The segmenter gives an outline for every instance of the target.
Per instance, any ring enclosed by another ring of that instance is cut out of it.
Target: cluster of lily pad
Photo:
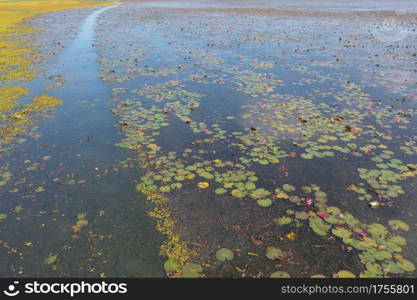
[[[282,181],[270,183],[275,174],[266,179],[264,171],[273,172],[270,165],[300,158],[311,160],[325,159],[333,162],[352,161],[353,181],[343,188],[357,193],[360,200],[385,199],[401,196],[407,190],[400,185],[400,180],[413,177],[416,170],[411,160],[416,153],[417,148],[413,142],[402,143],[399,149],[392,141],[400,130],[413,129],[413,124],[409,119],[417,114],[412,110],[395,109],[374,99],[356,80],[333,79],[330,68],[338,68],[331,61],[319,59],[295,65],[283,54],[280,63],[296,73],[297,77],[291,84],[308,88],[308,92],[302,94],[280,93],[280,88],[288,88],[275,72],[277,54],[256,44],[259,53],[252,55],[231,54],[223,49],[224,42],[207,42],[202,52],[200,35],[195,39],[192,30],[179,33],[185,39],[174,39],[170,28],[156,24],[165,30],[164,40],[169,44],[166,48],[180,54],[185,63],[173,64],[170,57],[164,55],[159,62],[152,61],[157,50],[163,52],[165,48],[152,47],[151,36],[141,33],[141,39],[150,42],[126,46],[114,41],[119,53],[129,52],[129,61],[120,61],[120,69],[124,70],[113,82],[118,85],[114,89],[115,113],[127,137],[119,145],[137,150],[146,170],[138,190],[161,194],[171,200],[180,189],[201,189],[207,194],[214,193],[217,199],[251,200],[269,212],[279,205],[278,199],[286,199],[298,209],[275,220],[281,226],[295,222],[300,225],[305,220],[313,232],[323,237],[330,236],[338,239],[353,251],[367,256],[361,276],[384,276],[401,272],[392,265],[396,264],[403,272],[412,272],[408,264],[399,254],[403,241],[395,229],[375,233],[382,225],[362,223],[350,214],[327,204],[327,194],[314,185],[302,188],[304,195],[295,193],[297,188]],[[190,85],[200,85],[231,91],[238,98],[249,99],[230,120],[231,127],[222,126],[227,122],[222,114],[209,114],[202,116],[200,103],[206,96],[191,91]],[[173,115],[188,126],[189,139],[174,150],[163,142],[167,129],[174,127]],[[168,77],[166,82],[144,85],[132,90],[120,88],[120,83],[134,75]],[[189,271],[184,260],[172,271],[180,277]],[[109,80],[115,65],[104,65],[104,73]],[[333,275],[337,277],[353,277],[351,272],[343,270]],[[410,161],[397,159],[400,152],[410,155]],[[281,270],[270,277],[290,276]],[[296,58],[303,62],[303,55],[295,50]],[[276,250],[269,249],[268,256],[275,257]],[[221,36],[225,33],[221,27],[214,30]],[[353,166],[356,162],[365,163],[361,168]],[[239,31],[232,36],[236,37],[243,32]],[[190,266],[194,271],[200,268]]]
[[[365,266],[365,270],[358,276],[362,277],[383,277],[389,274],[401,274],[407,272],[415,272],[415,265],[401,255],[402,250],[402,246],[406,245],[406,239],[400,235],[398,231],[409,231],[409,225],[400,220],[393,219],[388,222],[391,231],[384,225],[377,223],[366,224],[360,221],[351,214],[347,212],[342,212],[337,206],[327,206],[327,194],[321,191],[319,187],[314,185],[310,187],[304,187],[303,192],[311,192],[315,195],[312,197],[307,193],[306,198],[312,200],[305,206],[309,210],[299,211],[294,214],[297,219],[307,219],[310,227],[313,232],[321,236],[326,237],[332,235],[340,239],[340,241],[347,245],[349,251],[354,249],[358,251],[358,255],[361,263]],[[276,219],[277,223],[283,226],[293,222],[290,217],[284,216]]]

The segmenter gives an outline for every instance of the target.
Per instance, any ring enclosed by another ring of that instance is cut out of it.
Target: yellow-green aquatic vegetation
[[[36,73],[33,67],[34,60],[38,54],[35,54],[29,40],[29,34],[36,32],[36,30],[25,23],[26,20],[43,13],[52,12],[61,10],[111,4],[108,2],[99,2],[79,0],[80,1],[51,1],[47,0],[31,1],[8,1],[0,0],[0,83],[7,83],[23,81],[30,81],[36,77]],[[5,144],[9,143],[18,136],[27,132],[28,126],[34,122],[34,116],[31,114],[42,112],[49,108],[61,105],[63,102],[51,96],[43,95],[34,98],[32,102],[23,106],[19,103],[18,99],[29,94],[27,87],[10,85],[0,87],[0,153]]]
[[[18,101],[16,100],[23,96],[28,95],[28,90],[26,87],[22,86],[5,86],[0,88],[0,120],[4,120],[5,119],[5,115],[9,113],[14,109],[20,105]]]
[[[180,236],[176,233],[175,226],[175,221],[166,205],[168,199],[155,192],[148,190],[145,184],[142,183],[137,185],[137,191],[146,195],[148,201],[151,201],[155,208],[147,214],[157,220],[157,230],[167,237],[166,241],[160,246],[161,254],[166,256],[170,259],[174,259],[180,263],[184,264],[191,257],[197,255],[196,251],[192,250],[188,247],[186,242],[182,241]]]
[[[62,101],[54,97],[46,95],[40,95],[34,98],[30,103],[23,105],[20,104],[18,100],[19,98],[28,94],[27,88],[22,86],[8,86],[4,87],[0,87],[0,143],[0,147],[14,140],[18,136],[26,133],[30,129],[29,125],[33,124],[36,120],[34,114],[39,113],[57,106],[62,105]]]
[[[59,106],[63,104],[63,101],[60,100],[54,97],[46,95],[40,95],[33,99],[33,102],[25,106],[22,112],[28,112],[26,113],[35,112],[41,112],[47,109],[54,107]]]
[[[62,10],[110,4],[109,2],[79,1],[59,1],[39,0],[37,1],[0,1],[0,83],[6,83],[16,81],[26,81],[34,79],[36,75],[35,70],[32,69],[33,61],[35,57],[33,49],[27,40],[19,39],[22,35],[29,33],[33,33],[34,29],[24,23],[24,21],[40,14]]]

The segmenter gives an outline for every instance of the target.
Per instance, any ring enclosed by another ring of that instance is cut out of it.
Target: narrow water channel
[[[2,209],[9,217],[1,223],[1,255],[8,258],[1,261],[0,276],[82,276],[155,277],[162,276],[162,258],[158,255],[162,237],[155,231],[155,224],[146,214],[145,199],[136,193],[134,182],[142,175],[133,153],[115,146],[121,139],[117,123],[110,110],[109,102],[111,90],[100,79],[94,40],[97,20],[104,11],[117,9],[118,5],[97,9],[85,19],[76,38],[59,55],[53,65],[49,65],[47,73],[27,85],[31,92],[41,92],[52,78],[65,78],[65,84],[46,93],[63,101],[63,105],[48,113],[38,125],[35,138],[29,138],[10,155],[8,168],[13,177],[2,198]]]

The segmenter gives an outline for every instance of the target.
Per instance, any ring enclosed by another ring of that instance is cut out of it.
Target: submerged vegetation
[[[277,278],[300,277],[415,277],[416,250],[416,212],[413,200],[416,190],[417,165],[415,65],[416,35],[404,35],[400,41],[382,40],[377,29],[386,17],[383,13],[360,16],[349,13],[325,12],[321,15],[305,12],[295,16],[288,12],[276,10],[267,14],[248,8],[236,10],[221,5],[214,11],[198,5],[189,9],[128,3],[103,13],[100,17],[93,46],[101,68],[99,77],[110,89],[109,99],[101,99],[101,110],[107,100],[113,116],[115,136],[113,153],[125,149],[129,159],[117,163],[122,168],[138,168],[141,174],[128,177],[128,183],[136,192],[135,202],[147,198],[148,215],[156,221],[156,229],[165,237],[159,251],[166,261],[163,265],[154,266],[173,278],[224,277],[266,277]],[[0,14],[0,24],[15,24],[13,28],[0,27],[1,41],[0,52],[9,57],[0,66],[0,152],[13,153],[13,141],[23,143],[28,135],[37,136],[32,130],[41,113],[65,104],[55,96],[47,95],[49,87],[34,95],[23,82],[36,78],[34,63],[40,55],[26,37],[36,38],[35,29],[20,22],[24,19],[59,9],[52,2],[19,2],[21,11],[0,0],[0,7],[9,8],[10,14]],[[93,231],[106,216],[105,210],[91,213],[77,212],[65,226],[74,241],[85,233],[95,255],[107,265],[116,243],[100,248],[101,241],[113,238]],[[36,194],[45,193],[44,183],[51,177],[54,184],[90,188],[88,175],[102,181],[107,172],[95,166],[89,175],[83,167],[61,179],[53,172],[40,182],[29,186]],[[0,164],[0,186],[2,193],[15,194],[17,187],[12,164]],[[415,24],[415,13],[393,16],[398,30],[409,31]],[[59,270],[60,255],[49,251],[41,260],[53,270]],[[62,1],[59,10],[98,4],[91,2]],[[24,172],[39,169],[41,165],[28,161]],[[134,221],[126,225],[112,224],[140,232]],[[121,200],[112,198],[106,211],[114,209]],[[50,154],[42,154],[42,165],[51,160]],[[3,213],[0,224],[10,221],[9,214]],[[92,138],[89,134],[79,144],[88,144]],[[60,252],[70,251],[70,246],[62,246]],[[65,169],[64,165],[55,162],[58,170]],[[98,272],[93,265],[89,272]],[[86,132],[100,130],[87,128]]]

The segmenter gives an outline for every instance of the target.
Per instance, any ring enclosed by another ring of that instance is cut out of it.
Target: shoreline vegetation
[[[31,46],[31,41],[26,38],[32,36],[38,31],[32,26],[27,24],[26,21],[41,14],[71,9],[112,5],[114,2],[103,2],[87,0],[75,1],[71,0],[57,1],[44,0],[32,1],[18,1],[0,0],[0,112],[0,153],[4,152],[4,147],[18,136],[26,133],[30,125],[34,123],[36,113],[42,112],[48,109],[62,104],[62,101],[47,95],[39,95],[33,98],[32,102],[24,105],[19,101],[22,97],[29,96],[29,91],[27,87],[18,83],[21,82],[28,82],[35,79],[37,75],[35,68],[35,60],[43,55]]]

